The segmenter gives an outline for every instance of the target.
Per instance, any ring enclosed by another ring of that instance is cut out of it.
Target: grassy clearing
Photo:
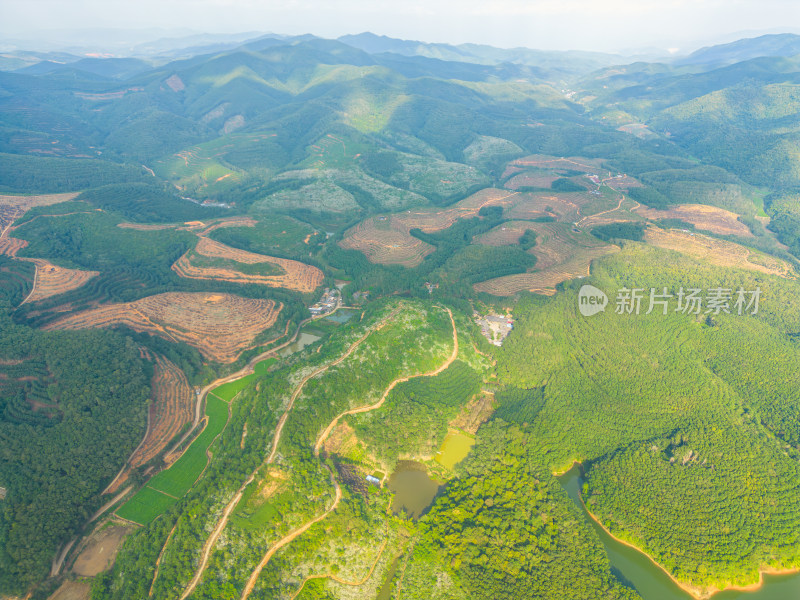
[[[276,362],[277,362],[277,358],[269,358],[259,362],[254,365],[254,371],[255,375],[262,375],[268,372],[269,367]]]
[[[169,180],[182,190],[200,197],[213,197],[230,191],[243,181],[244,175],[239,169],[226,166],[233,164],[243,168],[251,167],[255,156],[261,155],[261,164],[270,162],[274,155],[274,134],[260,133],[227,135],[205,143],[190,147],[153,163],[153,168],[158,175]]]
[[[369,150],[369,146],[343,137],[327,134],[308,148],[309,157],[300,165],[320,169],[346,169],[352,167],[358,155]]]
[[[245,492],[240,502],[239,507],[235,512],[232,519],[236,525],[248,530],[262,530],[266,526],[271,525],[283,517],[274,504],[258,496],[259,485],[251,484]]]

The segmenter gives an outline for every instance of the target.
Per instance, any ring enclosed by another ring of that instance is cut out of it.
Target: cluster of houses
[[[513,318],[509,315],[502,315],[492,314],[481,316],[476,311],[473,315],[483,335],[493,344],[500,347],[513,328]]]
[[[339,304],[341,296],[340,291],[336,288],[325,288],[321,299],[316,303],[309,307],[309,310],[313,316],[317,316],[333,312]]]

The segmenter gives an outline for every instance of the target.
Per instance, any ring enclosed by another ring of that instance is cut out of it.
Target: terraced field
[[[433,251],[433,247],[410,235],[410,231],[416,228],[428,234],[448,228],[460,219],[475,217],[484,206],[503,206],[505,216],[522,221],[550,217],[564,223],[574,223],[579,221],[584,213],[597,214],[613,211],[619,202],[617,194],[613,199],[607,195],[596,196],[588,192],[550,193],[511,192],[494,188],[486,188],[446,209],[437,210],[432,208],[371,217],[346,232],[339,246],[363,252],[372,263],[395,264],[411,267],[419,265],[425,257]],[[482,238],[487,245],[505,245],[485,240],[499,240],[505,236],[494,232],[492,236]],[[530,228],[538,231],[542,223],[530,223]],[[559,231],[567,231],[565,224]]]
[[[283,306],[271,300],[259,299],[249,299],[227,294],[189,293],[172,292],[147,297],[130,303],[110,304],[70,315],[49,323],[45,328],[49,330],[80,329],[124,325],[136,331],[142,331],[174,341],[182,341],[196,348],[209,360],[225,363],[233,362],[242,351],[250,347],[257,335],[274,324]]]
[[[239,283],[252,283],[289,289],[305,293],[310,293],[320,286],[324,278],[323,273],[317,268],[298,261],[267,256],[236,249],[205,237],[200,237],[196,247],[182,256],[172,267],[179,276],[193,279],[218,280]],[[257,272],[247,272],[243,265],[261,265],[273,265],[278,274],[264,274]],[[205,257],[229,262],[216,266],[209,266],[199,257]]]
[[[19,251],[28,245],[27,241],[9,236],[13,228],[13,223],[32,207],[45,206],[68,201],[76,197],[77,193],[33,196],[8,196],[0,195],[0,255],[16,258]],[[36,272],[32,291],[22,302],[34,302],[76,289],[98,274],[96,271],[85,271],[60,267],[42,259],[26,258],[20,259],[35,264]]]
[[[30,293],[35,275],[35,269],[30,264],[20,261],[16,261],[0,256],[0,296],[4,296],[10,301],[12,305],[19,305]]]
[[[228,404],[212,395],[208,395],[206,402],[206,422],[202,431],[178,460],[167,469],[158,473],[126,503],[115,513],[121,518],[141,524],[146,524],[164,512],[190,489],[203,472],[208,462],[208,451],[210,446],[226,426],[228,418]]]
[[[665,230],[651,226],[645,233],[644,241],[658,247],[677,251],[718,266],[734,267],[776,275],[790,279],[796,279],[797,273],[790,264],[782,260],[763,253],[754,251],[735,243],[716,239],[700,234],[675,230]]]
[[[539,192],[535,193],[519,193],[513,206],[506,210],[505,215],[513,219],[534,219],[547,216],[555,218],[560,221],[575,222],[579,220],[581,207],[591,202],[591,197],[588,193],[574,192],[569,193]]]
[[[522,172],[514,176],[505,183],[505,187],[512,190],[516,190],[522,187],[535,187],[550,188],[551,184],[558,178],[558,175],[546,172]]]
[[[0,195],[0,255],[15,257],[18,251],[26,246],[27,242],[10,236],[14,222],[25,214],[29,209],[40,206],[47,206],[71,200],[76,197],[79,193],[64,193],[60,194],[21,196]]]
[[[602,180],[602,183],[615,190],[616,191],[626,191],[631,188],[638,187],[643,187],[643,184],[634,178],[626,175],[619,175],[614,177],[610,177]]]
[[[158,454],[177,433],[192,419],[195,400],[195,395],[185,375],[174,363],[161,356],[157,356],[152,387],[153,401],[150,412],[150,429],[143,445],[131,458],[131,465],[135,467],[145,463]]]
[[[654,220],[661,219],[679,219],[692,224],[698,229],[708,231],[720,235],[730,235],[742,237],[754,237],[747,226],[739,220],[736,213],[712,206],[695,204],[684,204],[665,210],[660,210],[643,207],[636,208],[636,213],[645,218]]]
[[[509,163],[507,168],[527,168],[532,167],[542,169],[568,170],[598,173],[603,170],[602,164],[604,159],[592,159],[581,157],[560,157],[548,155],[540,155],[536,154],[520,158]]]
[[[19,250],[20,250],[28,245],[27,241],[11,237],[4,233],[0,238],[0,254],[11,257],[15,257]]]
[[[186,230],[195,232],[199,235],[205,235],[217,229],[228,227],[254,227],[257,222],[249,216],[235,216],[233,217],[212,220],[207,222],[195,221],[183,223],[163,224],[147,224],[124,222],[117,225],[119,228],[147,231],[153,231],[169,229]]]
[[[211,222],[204,228],[197,233],[201,235],[205,235],[217,229],[231,227],[255,227],[257,223],[253,218],[246,216],[237,216],[216,220]]]
[[[175,364],[163,357],[156,355],[153,379],[151,383],[152,395],[152,403],[149,409],[147,432],[142,442],[129,459],[125,469],[105,491],[111,495],[116,492],[128,478],[129,470],[141,466],[159,454],[193,417],[195,399],[195,395],[184,374]]]
[[[529,251],[537,256],[537,263],[534,271],[501,277],[481,282],[473,286],[476,291],[488,293],[499,296],[508,296],[525,290],[546,295],[554,295],[555,286],[564,281],[588,275],[591,261],[619,250],[618,246],[606,244],[584,232],[573,230],[570,226],[559,223],[516,223],[510,228],[506,224],[487,233],[480,243],[495,242],[490,245],[500,245],[504,239],[518,237],[526,229],[533,229],[537,235],[537,244]],[[502,231],[503,226],[507,227],[506,231]]]
[[[406,231],[395,229],[394,217],[388,216],[370,217],[349,230],[339,244],[342,248],[357,250],[363,252],[370,262],[388,265],[400,265],[411,268],[419,265],[426,256],[434,251],[434,247],[410,235]]]
[[[78,196],[79,192],[70,193],[22,196],[0,195],[0,234],[4,233],[13,223],[17,219],[30,209],[39,206],[47,206],[71,200]]]
[[[370,218],[347,231],[344,238],[340,243],[341,248],[358,250],[364,253],[371,262],[383,264],[397,264],[410,267],[418,266],[425,257],[433,251],[433,247],[410,235],[410,230],[416,228],[428,233],[439,231],[449,227],[460,219],[477,216],[483,206],[511,206],[516,193],[493,188],[486,188],[446,209],[423,209],[391,215],[382,215]]]
[[[595,227],[616,223],[642,221],[643,217],[635,210],[641,205],[627,196],[621,196],[616,206],[606,210],[584,217],[578,222],[578,226],[586,230],[590,230]]]
[[[492,279],[477,284],[473,286],[476,291],[489,293],[498,296],[509,296],[522,291],[527,291],[544,295],[554,295],[558,284],[571,279],[588,276],[591,262],[595,259],[620,250],[615,246],[585,249],[579,252],[572,258],[557,266],[533,272],[513,275]]]
[[[178,226],[171,224],[148,224],[132,223],[125,222],[117,224],[117,227],[125,229],[130,229],[142,231],[156,231],[170,229],[174,229]]]
[[[474,238],[472,242],[490,246],[497,246],[514,245],[518,243],[519,239],[528,229],[537,230],[537,228],[542,229],[542,224],[533,223],[529,221],[510,221]]]
[[[96,271],[85,271],[60,267],[42,259],[34,259],[24,258],[23,260],[34,263],[36,270],[33,290],[23,303],[40,301],[78,288],[100,273]]]

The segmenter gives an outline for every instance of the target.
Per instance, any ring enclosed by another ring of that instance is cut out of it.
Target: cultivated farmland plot
[[[253,283],[289,289],[305,293],[313,292],[323,281],[324,275],[318,268],[296,261],[257,254],[234,248],[208,238],[200,237],[196,247],[185,254],[172,266],[173,270],[180,276],[193,279],[218,280],[239,283]],[[258,265],[273,266],[272,271],[276,274],[265,274],[251,271],[246,265]],[[209,264],[200,257],[223,260],[218,264]]]
[[[186,450],[181,457],[168,468],[154,476],[145,487],[140,490],[115,513],[121,518],[141,524],[148,523],[164,512],[190,489],[203,472],[207,464],[209,447],[225,427],[228,417],[228,404],[210,393],[206,400],[206,422],[203,430]]]
[[[721,235],[730,235],[749,238],[754,237],[747,226],[738,219],[739,215],[733,212],[712,206],[695,204],[684,204],[665,210],[651,209],[643,206],[636,209],[636,213],[648,219],[656,220],[661,219],[679,219],[692,224],[698,229]]]
[[[513,222],[490,231],[477,241],[491,245],[499,245],[506,239],[512,238],[516,235],[517,240],[526,228],[534,230],[537,235],[537,243],[530,251],[538,257],[534,271],[501,277],[478,283],[474,287],[475,291],[501,296],[512,295],[521,291],[530,291],[546,295],[553,295],[557,284],[567,280],[588,275],[591,260],[618,251],[619,247],[605,243],[582,231],[575,231],[571,226],[560,223],[525,223]]]
[[[248,386],[250,382],[256,378],[256,373],[239,378],[239,379],[222,385],[212,390],[210,393],[227,402],[232,401],[237,394]]]
[[[797,273],[794,268],[787,262],[769,255],[755,251],[735,243],[713,238],[700,234],[671,229],[665,230],[651,226],[645,233],[645,241],[657,247],[674,250],[719,266],[734,267],[776,275],[795,280]]]
[[[371,262],[382,264],[398,264],[409,267],[417,266],[435,248],[410,235],[410,230],[416,228],[428,233],[440,231],[449,227],[459,220],[476,216],[484,206],[510,206],[515,193],[492,188],[486,188],[446,209],[418,209],[392,215],[381,215],[370,218],[347,231],[339,246],[348,249],[354,249],[363,252]]]
[[[560,157],[548,155],[530,155],[515,160],[509,163],[507,167],[506,176],[509,172],[509,168],[513,172],[516,170],[530,168],[576,171],[580,171],[588,173],[600,173],[604,170],[602,166],[604,159],[597,158],[593,159],[581,157]]]
[[[19,259],[34,263],[36,270],[34,287],[30,295],[25,299],[23,303],[40,301],[78,288],[100,273],[96,271],[86,271],[61,267],[42,259],[23,258]]]
[[[151,383],[152,395],[152,403],[149,408],[147,432],[141,444],[131,456],[126,469],[107,489],[105,493],[114,494],[128,478],[127,470],[143,465],[158,455],[179,432],[192,420],[196,398],[191,386],[182,371],[173,363],[164,357],[156,355],[155,360],[154,375]]]
[[[197,348],[207,359],[225,363],[233,362],[241,352],[251,346],[257,335],[274,324],[283,306],[271,300],[261,299],[249,299],[227,294],[189,293],[172,292],[147,297],[130,303],[111,304],[66,316],[47,325],[49,330],[78,329],[124,325],[136,331],[143,331],[174,341],[182,341]]]

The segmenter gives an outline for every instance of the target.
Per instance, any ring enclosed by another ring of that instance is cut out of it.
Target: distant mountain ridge
[[[710,65],[721,66],[761,57],[789,57],[800,54],[800,35],[787,33],[783,34],[772,34],[751,38],[742,39],[729,43],[701,48],[686,57],[676,60],[674,64],[683,65]]]
[[[550,51],[521,48],[504,49],[482,44],[464,44],[456,45],[397,39],[366,32],[361,34],[340,36],[339,41],[372,54],[387,53],[399,54],[407,56],[420,56],[442,60],[494,65],[505,63],[521,64],[551,70],[553,74],[562,76],[584,74],[597,69],[626,61],[622,55],[576,51]]]

